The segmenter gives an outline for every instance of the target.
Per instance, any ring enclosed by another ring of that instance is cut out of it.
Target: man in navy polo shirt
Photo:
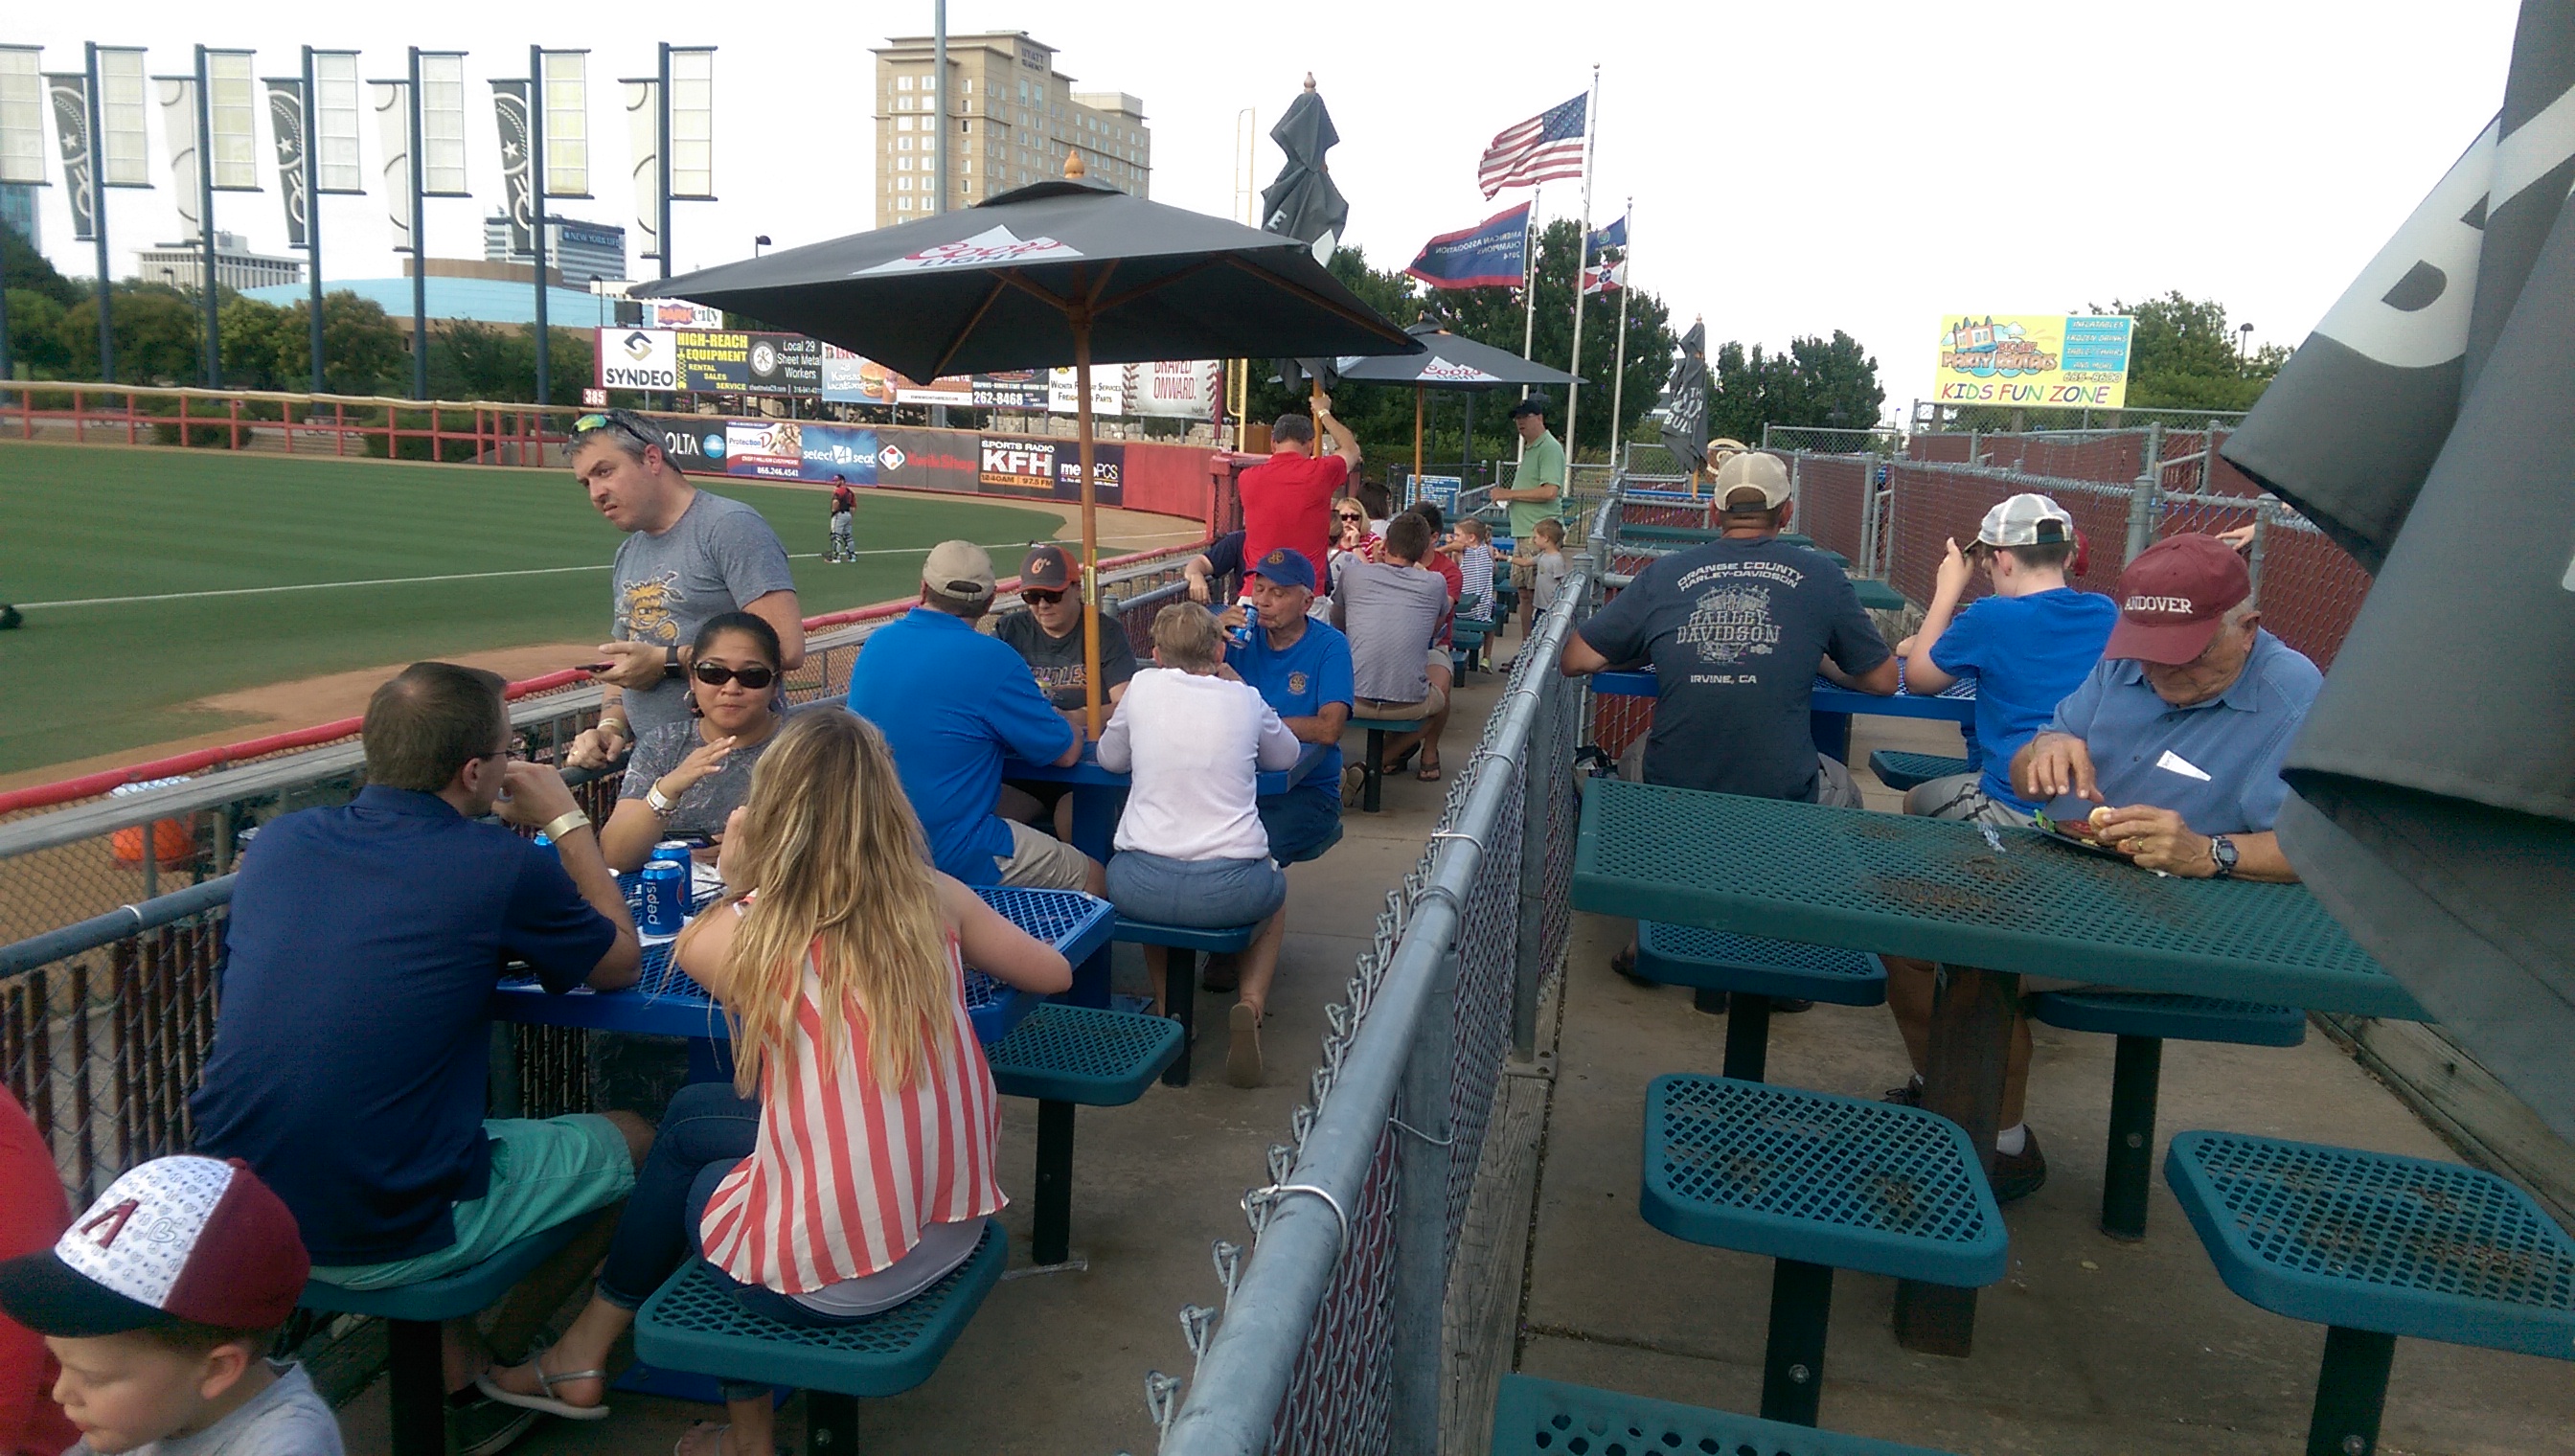
[[[938,868],[972,886],[1003,884],[1106,893],[1104,868],[1081,850],[1035,827],[997,813],[1005,754],[1066,767],[1080,760],[1083,734],[1051,704],[1017,651],[974,627],[992,606],[997,587],[988,552],[969,542],[949,541],[934,548],[925,561],[919,606],[869,636],[853,669],[847,706],[883,731]]]
[[[348,806],[302,810],[267,824],[243,856],[233,899],[217,1026],[201,1086],[191,1103],[201,1153],[245,1159],[294,1212],[319,1281],[368,1290],[452,1275],[528,1235],[624,1198],[653,1131],[626,1112],[536,1120],[484,1118],[490,1037],[485,1005],[508,961],[526,961],[549,991],[623,987],[636,981],[640,947],[624,899],[588,821],[554,767],[516,760],[499,676],[441,663],[419,663],[378,689],[362,723],[369,783]],[[450,1328],[449,1389],[462,1390],[488,1358],[465,1320]],[[552,850],[481,818],[496,811],[510,823],[548,833]]]
[[[1257,801],[1275,860],[1291,863],[1325,842],[1337,825],[1340,812],[1341,757],[1338,742],[1354,702],[1353,667],[1348,641],[1339,631],[1308,616],[1315,583],[1313,566],[1301,551],[1282,546],[1267,551],[1247,568],[1256,621],[1249,646],[1228,648],[1227,670],[1258,690],[1298,740],[1325,746],[1295,786]],[[1263,1076],[1258,1031],[1286,932],[1285,911],[1273,916],[1241,956],[1236,984],[1240,1000],[1232,1012],[1228,1076],[1238,1086],[1258,1086]],[[1227,989],[1221,974],[1210,975],[1210,988]]]

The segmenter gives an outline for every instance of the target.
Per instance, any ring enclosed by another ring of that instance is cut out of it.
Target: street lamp
[[[755,258],[760,257],[760,250],[773,244],[769,235],[757,235],[754,240],[755,246]]]
[[[2255,326],[2248,322],[2239,326],[2239,363],[2249,362],[2249,342]]]
[[[595,296],[597,307],[597,327],[604,328],[605,293],[601,286],[604,276],[594,273],[589,278],[591,289]]]

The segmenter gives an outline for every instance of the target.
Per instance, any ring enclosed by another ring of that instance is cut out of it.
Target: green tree
[[[11,287],[6,294],[11,363],[33,379],[57,379],[65,377],[70,355],[65,332],[66,306],[49,293],[29,288]]]
[[[1775,354],[1731,340],[1719,347],[1709,364],[1708,427],[1711,438],[1726,437],[1757,446],[1765,426],[1866,429],[1876,425],[1884,398],[1873,361],[1847,333],[1836,329],[1829,339],[1808,336],[1792,339],[1788,352]]]
[[[2137,320],[2131,342],[2126,404],[2132,407],[2239,411],[2251,408],[2287,358],[2287,350],[2271,345],[2246,357],[2223,304],[2215,300],[2192,300],[2177,290],[2131,305],[2114,300],[2104,313],[2129,315]]]
[[[14,228],[0,228],[0,278],[11,292],[26,290],[49,298],[64,310],[90,298],[95,290],[91,283],[66,278]]]
[[[345,290],[328,293],[324,301],[324,392],[351,395],[399,395],[409,393],[409,359],[406,327],[389,317],[380,305]],[[283,390],[300,391],[310,388],[310,302],[300,302],[284,311],[277,346],[277,369]]]
[[[115,285],[111,305],[118,382],[145,385],[186,385],[200,382],[202,364],[200,349],[202,317],[194,297],[166,285],[126,282]],[[64,313],[58,333],[68,359],[64,374],[75,379],[99,379],[97,302],[85,297]]]
[[[433,398],[506,402],[532,401],[535,396],[534,328],[459,321],[434,339],[431,361],[431,390]],[[549,404],[578,406],[582,390],[595,378],[594,347],[590,337],[570,329],[550,328]]]
[[[223,299],[219,304],[218,329],[224,381],[230,387],[260,390],[301,389],[303,381],[288,378],[280,362],[287,329],[298,320],[285,309],[234,294]]]

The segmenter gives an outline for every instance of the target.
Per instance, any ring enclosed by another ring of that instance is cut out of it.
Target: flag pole
[[[1619,289],[1620,297],[1613,372],[1613,396],[1610,429],[1609,458],[1613,475],[1622,468],[1624,444],[1619,434],[1623,403],[1623,379],[1629,288],[1622,276]],[[1622,212],[1622,237],[1632,238],[1632,196]],[[1632,257],[1632,241],[1624,244],[1620,268]]]
[[[1585,293],[1583,275],[1587,264],[1593,154],[1596,140],[1599,93],[1599,67],[1595,62],[1589,99],[1586,108],[1581,217],[1577,230],[1577,261],[1574,273],[1574,301],[1568,374],[1573,377],[1567,388],[1564,437],[1567,458],[1565,487],[1569,492],[1572,467],[1578,448],[1578,407]]]
[[[1533,184],[1528,212],[1524,221],[1523,256],[1523,288],[1525,305],[1523,360],[1530,360],[1533,354],[1534,306],[1538,280],[1536,225],[1543,183]],[[1514,441],[1514,465],[1524,457],[1525,441]],[[1526,400],[1532,387],[1524,384],[1520,388],[1519,399]]]

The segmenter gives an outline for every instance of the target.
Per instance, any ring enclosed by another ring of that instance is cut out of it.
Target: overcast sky
[[[1632,277],[1711,337],[1781,345],[1795,335],[1847,329],[1877,358],[1893,412],[1927,390],[1941,313],[2072,311],[2176,290],[2220,300],[2264,342],[2295,343],[2499,105],[2516,7],[2507,0],[2454,0],[2442,6],[2271,0],[2002,8],[1833,2],[1777,6],[1396,5],[1316,11],[1303,39],[1289,10],[1147,0],[1079,7],[958,1],[951,33],[1027,27],[1083,89],[1128,91],[1147,103],[1157,200],[1227,215],[1237,211],[1237,118],[1252,107],[1265,134],[1311,70],[1342,136],[1331,171],[1352,205],[1349,236],[1380,266],[1401,266],[1428,235],[1472,224],[1524,195],[1480,196],[1474,164],[1491,134],[1585,89],[1600,63],[1594,225],[1634,200]],[[498,205],[498,147],[485,78],[525,75],[528,44],[590,48],[596,200],[554,204],[565,216],[631,222],[617,77],[650,71],[655,41],[717,45],[717,203],[675,206],[676,261],[683,270],[746,256],[755,233],[786,247],[872,225],[871,48],[893,33],[928,33],[929,4],[830,7],[450,1],[421,9],[289,3],[215,7],[128,0],[103,12],[73,5],[17,6],[0,42],[44,44],[46,70],[78,69],[81,41],[149,46],[153,73],[187,71],[192,43],[257,48],[260,75],[292,74],[299,44],[363,50],[362,75],[399,76],[405,45],[467,50],[473,202],[429,203],[432,255],[481,257],[480,218]],[[325,278],[397,275],[382,195],[327,200]],[[179,234],[158,114],[152,133],[155,191],[110,194],[116,272],[131,274],[134,248]],[[260,195],[222,194],[217,224],[275,252],[285,239],[263,112]],[[92,272],[56,186],[44,193],[44,244],[67,273]],[[1543,215],[1577,216],[1581,189],[1568,181],[1544,189]],[[1249,186],[1266,184],[1282,159],[1263,136]],[[371,186],[382,163],[371,115],[362,139]]]

